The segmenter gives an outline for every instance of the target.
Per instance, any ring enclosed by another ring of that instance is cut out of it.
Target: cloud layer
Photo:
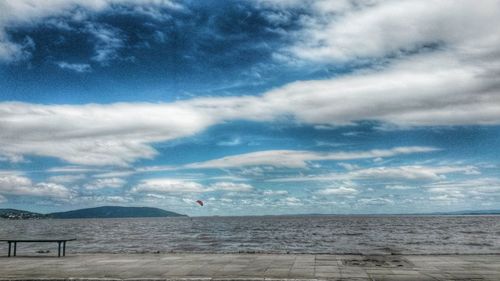
[[[313,125],[352,125],[365,120],[379,121],[390,127],[478,125],[500,125],[499,65],[500,37],[494,28],[499,25],[500,9],[497,1],[485,1],[480,5],[467,1],[441,1],[423,4],[419,1],[377,1],[353,3],[346,1],[333,5],[319,0],[310,6],[311,12],[302,16],[302,28],[291,33],[293,46],[277,50],[277,54],[287,54],[305,61],[346,62],[367,58],[369,67],[343,76],[327,79],[294,82],[254,96],[194,98],[170,103],[132,103],[65,105],[48,105],[7,102],[0,103],[1,154],[3,158],[18,159],[23,155],[33,155],[57,157],[71,163],[91,165],[128,165],[138,159],[154,157],[157,153],[150,145],[197,134],[214,125],[236,120],[271,122],[286,120],[293,123]],[[1,10],[16,11],[1,16],[0,41],[4,58],[17,56],[23,49],[8,40],[5,30],[7,26],[36,21],[57,14],[77,16],[78,7],[88,12],[97,12],[112,8],[114,4],[129,5],[128,1],[48,1],[43,2],[19,1],[5,1]],[[120,37],[108,28],[100,31],[94,26],[89,27],[103,43],[96,51],[95,60],[104,61],[111,57]],[[138,6],[146,8],[141,11],[157,11],[162,7],[177,9],[181,7],[166,1],[144,1]],[[294,1],[287,3],[257,2],[258,5],[278,7],[291,13],[302,4]],[[59,61],[60,68],[81,72],[89,71],[89,64],[73,64]],[[276,22],[277,10],[270,10],[268,16]],[[292,165],[304,165],[300,161]]]
[[[199,163],[186,164],[185,168],[232,168],[250,166],[269,166],[285,168],[304,168],[308,166],[308,162],[313,161],[350,160],[383,157],[390,157],[407,154],[432,152],[439,149],[429,147],[399,147],[391,149],[381,150],[342,152],[326,153],[307,151],[279,150],[263,151],[231,156]]]
[[[500,130],[500,9],[499,1],[434,0],[424,2],[416,0],[281,0],[221,1],[113,0],[0,0],[0,108],[0,201],[1,205],[63,203],[73,206],[110,203],[141,204],[178,208],[181,212],[193,210],[196,196],[207,202],[206,209],[216,213],[274,208],[280,212],[348,210],[400,210],[405,207],[419,209],[428,205],[465,207],[497,206],[500,201],[497,142]]]
[[[24,176],[15,174],[5,174],[0,176],[0,193],[6,195],[29,196],[46,197],[60,199],[68,199],[72,196],[71,191],[62,185],[54,183],[45,183],[47,182],[34,183],[28,178]]]

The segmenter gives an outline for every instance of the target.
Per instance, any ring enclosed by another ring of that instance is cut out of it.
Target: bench
[[[50,242],[57,242],[58,244],[58,257],[61,257],[61,244],[62,246],[62,256],[65,256],[66,244],[66,242],[76,240],[76,238],[69,238],[57,239],[51,238],[53,239],[0,239],[0,242],[7,242],[8,244],[8,257],[10,257],[12,252],[12,256],[16,256],[17,244],[18,243],[34,243],[43,242],[41,243]],[[13,252],[11,249],[13,245]]]

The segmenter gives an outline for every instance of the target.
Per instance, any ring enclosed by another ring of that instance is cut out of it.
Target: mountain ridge
[[[56,212],[45,214],[15,209],[0,209],[0,218],[11,219],[46,219],[50,218],[59,219],[70,219],[93,218],[128,218],[151,217],[181,217],[185,215],[153,207],[135,207],[113,206],[101,206],[99,207],[86,208],[60,212]]]

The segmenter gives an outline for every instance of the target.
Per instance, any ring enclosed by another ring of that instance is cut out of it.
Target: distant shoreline
[[[481,213],[463,214],[445,213],[441,214],[425,213],[416,213],[414,214],[310,214],[291,214],[269,215],[243,215],[239,216],[235,215],[222,216],[218,215],[212,216],[189,216],[185,215],[175,216],[140,216],[118,217],[81,217],[63,218],[53,217],[45,215],[33,217],[20,217],[22,218],[14,217],[12,218],[0,216],[0,220],[64,220],[73,219],[77,220],[90,219],[140,219],[163,218],[239,218],[237,217],[248,218],[256,217],[254,218],[291,217],[471,217],[500,216],[500,213]]]

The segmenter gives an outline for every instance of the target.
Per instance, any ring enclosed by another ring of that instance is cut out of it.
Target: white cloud
[[[500,124],[500,90],[499,85],[500,61],[500,34],[496,29],[500,22],[500,7],[496,1],[483,0],[480,4],[473,1],[388,1],[355,2],[344,1],[334,4],[330,1],[308,2],[316,14],[303,20],[304,29],[298,34],[292,34],[299,42],[289,49],[297,56],[307,60],[331,62],[356,60],[360,58],[382,60],[383,64],[370,69],[324,80],[295,82],[256,96],[195,98],[171,103],[132,103],[71,105],[44,105],[6,102],[0,103],[0,157],[13,159],[28,155],[56,157],[75,164],[92,165],[128,165],[138,159],[151,158],[158,154],[151,144],[188,136],[198,133],[210,126],[233,120],[245,120],[267,122],[289,118],[293,122],[318,126],[351,125],[360,120],[372,120],[393,124],[398,128],[412,126],[495,125]],[[88,11],[104,11],[120,1],[106,0],[87,1],[67,0],[37,1],[36,0],[0,1],[0,59],[13,58],[23,53],[22,46],[12,43],[5,32],[6,25],[38,21],[48,16],[71,13],[77,5]],[[276,156],[281,161],[264,160],[273,165],[283,165],[287,167],[306,167],[306,161],[314,161],[321,156],[307,152],[276,151],[267,156],[265,151],[249,156],[244,165],[253,165],[270,156]],[[95,60],[103,61],[114,56],[114,52],[120,45],[118,31],[94,26],[88,28],[98,39]],[[168,1],[142,1],[148,5],[176,6]],[[419,50],[423,45],[439,44],[439,48],[431,50]],[[197,164],[225,166],[225,161]],[[27,38],[26,46],[32,45]],[[227,157],[229,162],[237,159]]]
[[[397,148],[364,151],[342,152],[325,153],[309,151],[289,150],[277,150],[261,151],[225,157],[213,160],[185,165],[185,168],[230,168],[250,166],[269,166],[295,168],[304,168],[308,166],[308,161],[343,160],[362,159],[367,158],[384,157],[388,157],[405,154],[420,153],[436,151],[436,148],[428,147],[395,147]]]
[[[330,188],[318,190],[317,193],[321,195],[354,195],[358,193],[358,190],[354,189],[356,188],[346,187],[339,187],[337,188]]]
[[[10,155],[6,154],[4,155],[0,155],[0,161],[7,161],[11,163],[19,163],[26,162],[26,161],[22,155]]]
[[[248,181],[248,179],[246,178],[241,177],[237,176],[229,175],[222,175],[220,176],[212,176],[208,177],[208,179],[215,180],[232,181],[237,181],[235,182],[242,181]]]
[[[497,197],[500,196],[500,179],[496,178],[477,178],[473,179],[457,180],[443,181],[439,181],[425,186],[429,193],[438,195],[433,196],[434,200],[443,200],[447,198],[457,199],[461,199],[475,197],[481,199],[494,199],[496,195]],[[438,197],[441,199],[436,199]]]
[[[127,177],[135,173],[135,171],[111,171],[113,172],[109,172],[101,173],[93,175],[94,178],[106,178],[123,177]]]
[[[172,171],[177,169],[177,167],[164,165],[160,165],[158,166],[151,166],[139,167],[135,170],[138,172],[151,172],[168,171]]]
[[[353,170],[361,168],[358,165],[349,163],[339,163],[337,164],[347,170]],[[376,157],[375,159],[377,159]]]
[[[349,124],[353,121],[370,119],[405,126],[496,124],[500,122],[500,102],[498,96],[498,74],[500,70],[500,36],[496,27],[500,25],[500,7],[496,0],[476,2],[464,0],[458,1],[387,1],[343,1],[333,5],[331,1],[313,1],[306,4],[288,0],[286,7],[299,5],[312,10],[313,14],[304,20],[304,28],[293,35],[297,41],[290,50],[295,56],[318,63],[354,62],[375,60],[388,66],[376,66],[373,72],[367,71],[355,73],[339,79],[299,82],[291,84],[265,95],[271,105],[275,99],[287,98],[281,108],[285,111],[291,109],[298,120],[306,123]],[[438,45],[432,50],[424,46]]]
[[[223,141],[218,142],[217,145],[222,146],[236,146],[241,144],[242,142],[240,138],[234,138],[234,139]]]
[[[358,200],[359,203],[365,205],[383,205],[394,204],[394,201],[388,198],[362,198]]]
[[[265,190],[264,192],[263,190],[263,195],[269,196],[280,195],[288,195],[288,191],[284,190]]]
[[[292,109],[294,117],[302,122],[317,124],[349,124],[353,121],[370,119],[405,126],[496,124],[500,122],[498,75],[500,71],[500,36],[496,27],[500,25],[500,7],[496,0],[487,0],[480,3],[465,0],[409,1],[388,1],[340,1],[334,5],[331,1],[286,1],[287,5],[281,7],[300,6],[313,11],[312,15],[303,20],[304,28],[291,35],[297,40],[289,50],[297,57],[317,63],[351,63],[382,62],[381,66],[376,66],[372,72],[366,70],[338,79],[298,82],[266,94],[269,103],[273,105],[273,98],[279,99],[288,96],[281,108],[285,111]]]
[[[224,203],[231,203],[235,200],[233,200],[229,198],[221,198],[218,200]]]
[[[337,147],[347,145],[344,143],[332,142],[320,141],[316,141],[316,145],[318,146],[331,147]],[[316,126],[315,128],[317,129]]]
[[[126,203],[131,201],[132,199],[127,197],[119,196],[105,196],[102,201],[113,203]]]
[[[88,23],[86,28],[86,32],[90,33],[94,37],[95,43],[95,55],[91,59],[104,65],[108,65],[109,61],[118,58],[118,50],[125,45],[119,30],[115,29],[111,27]]]
[[[132,192],[162,193],[196,193],[205,192],[204,186],[196,182],[186,180],[178,179],[161,178],[159,179],[149,179],[141,181],[139,184],[132,189]]]
[[[437,180],[445,178],[431,169],[423,169],[419,167],[415,168],[409,167],[402,167],[404,168],[390,169],[373,169],[365,171],[362,175],[367,177],[401,179],[429,180]]]
[[[12,174],[10,175],[6,174],[4,175],[0,175],[0,194],[16,195],[27,196],[41,196],[62,199],[69,199],[72,195],[70,190],[60,184],[43,182],[34,184],[30,179],[21,175]]]
[[[35,46],[31,38],[27,37],[25,39],[22,43],[13,43],[9,41],[9,36],[5,32],[5,31],[1,29],[1,19],[0,21],[0,63],[5,62],[18,61],[27,59],[31,57],[31,52],[35,47]],[[1,10],[1,4],[0,7]]]
[[[86,176],[82,174],[78,174],[80,175],[64,175],[52,176],[48,178],[48,181],[58,183],[72,183],[86,178]]]
[[[91,195],[89,196],[80,196],[73,199],[72,202],[82,204],[89,205],[87,204],[93,205],[112,204],[116,204],[129,203],[134,201],[134,199],[130,197],[124,196],[120,196],[114,195],[110,196],[100,195]]]
[[[16,174],[12,174],[6,173],[1,175],[0,176],[0,187],[3,191],[3,189],[11,188],[17,186],[29,186],[32,184],[31,180],[23,176]]]
[[[167,104],[133,103],[121,103],[106,105],[89,104],[85,105],[41,105],[5,102],[0,104],[0,155],[9,156],[35,155],[56,157],[75,164],[96,165],[127,165],[140,158],[153,158],[157,152],[152,148],[151,143],[166,141],[195,134],[215,124],[228,120],[243,119],[257,121],[271,121],[288,114],[295,117],[299,122],[311,124],[350,124],[354,121],[370,119],[404,125],[449,125],[472,124],[498,124],[500,120],[500,100],[495,89],[496,78],[486,69],[467,66],[430,56],[396,64],[389,69],[376,73],[353,75],[330,80],[318,81],[296,82],[258,97],[200,98]],[[322,155],[301,151],[273,151],[248,154],[245,165],[252,165],[272,156],[278,157],[279,161],[266,160],[271,165],[280,165],[288,167],[306,167],[305,161],[321,160]],[[225,166],[236,158],[227,157],[224,161],[200,163],[192,167],[207,165]]]
[[[264,167],[259,166],[255,166],[253,167],[243,167],[238,170],[238,174],[244,176],[257,177],[262,175],[266,172],[269,172],[273,170],[275,168],[270,166]]]
[[[387,72],[342,78],[328,81],[298,82],[266,94],[261,97],[202,98],[167,104],[140,104],[122,103],[107,105],[40,105],[4,102],[0,104],[0,114],[2,138],[1,155],[22,155],[31,154],[57,157],[72,163],[91,165],[127,165],[139,158],[153,158],[157,153],[149,144],[192,135],[223,120],[244,119],[259,121],[271,121],[282,113],[290,113],[304,123],[332,123],[347,124],[356,120],[371,119],[411,125],[468,124],[493,124],[500,120],[500,103],[496,105],[493,91],[472,94],[477,87],[492,87],[479,81],[472,81],[485,76],[475,72],[468,77],[463,76],[465,69],[457,69],[455,73],[436,74],[422,67],[422,77],[411,71],[406,74],[396,71],[394,77],[384,77]],[[272,154],[291,162],[282,162],[285,166],[305,167],[304,161],[322,158],[316,154],[301,152],[279,151]],[[432,80],[443,85],[432,84],[411,86],[404,79],[417,80],[421,78],[421,82]],[[260,152],[252,157],[266,157],[266,152]],[[444,89],[450,85],[458,89]],[[470,85],[460,85],[469,81]],[[446,72],[455,72],[447,68]],[[386,87],[403,87],[391,89]]]
[[[280,201],[278,201],[278,204],[282,204],[288,206],[298,206],[303,205],[303,201],[296,197],[287,197],[283,199],[280,199]]]
[[[406,51],[411,51],[423,46],[435,43],[443,44],[448,48],[465,49],[466,51],[487,52],[499,45],[495,27],[500,24],[500,8],[497,1],[482,1],[478,3],[465,0],[440,0],[423,2],[416,0],[403,1],[391,0],[383,1],[341,1],[343,5],[334,5],[327,1],[319,1],[311,6],[316,13],[309,18],[305,29],[298,32],[297,36],[299,40],[291,49],[297,56],[316,61],[343,61],[361,58],[384,57],[390,54],[396,55]]]
[[[123,187],[126,183],[126,181],[120,178],[100,178],[92,182],[86,184],[85,187],[88,190],[96,190],[106,188],[119,188]]]
[[[87,172],[98,171],[97,169],[79,166],[63,166],[61,167],[56,167],[48,169],[47,168],[47,172],[54,173],[83,173]]]
[[[396,61],[384,69],[378,69],[365,73],[356,73],[342,77],[328,80],[295,82],[265,94],[261,99],[266,102],[262,109],[271,107],[275,114],[289,114],[301,123],[316,124],[348,125],[360,120],[375,120],[403,126],[467,125],[474,124],[498,124],[500,119],[497,83],[495,63],[488,67],[486,62],[479,64],[464,64],[451,55],[443,52],[417,55]]]
[[[90,72],[91,70],[91,66],[88,64],[66,63],[68,62],[58,62],[57,65],[62,69],[74,71],[79,73]]]
[[[403,180],[420,181],[434,181],[446,179],[446,174],[451,174],[455,173],[469,175],[475,175],[479,174],[479,170],[474,166],[431,166],[409,165],[407,166],[380,167],[352,170],[345,173],[332,173],[316,175],[296,177],[278,178],[270,180],[276,182],[290,182],[313,181],[351,180],[371,180],[375,179],[395,181]]]
[[[385,189],[394,190],[408,190],[417,188],[415,186],[401,185],[387,185],[386,184]]]
[[[223,182],[219,182],[212,184],[208,187],[213,190],[231,191],[242,192],[247,192],[253,190],[253,186],[250,185],[245,183],[224,182]]]
[[[144,196],[149,197],[155,199],[165,199],[166,197],[162,195],[151,193],[149,193]]]
[[[461,194],[454,194],[456,195],[450,194],[444,194],[440,195],[432,196],[428,199],[435,201],[446,204],[450,204],[455,203],[463,199],[463,195]]]
[[[248,192],[254,189],[252,185],[244,183],[226,182],[216,182],[207,186],[201,184],[190,180],[183,179],[161,178],[155,178],[151,179],[147,179],[140,182],[139,184],[132,188],[132,192],[139,193],[169,193],[197,193],[218,191],[231,192]]]
[[[111,9],[118,4],[133,6],[136,13],[141,13],[153,17],[159,17],[158,9],[166,7],[173,9],[181,9],[180,5],[167,0],[143,0],[139,1],[125,0],[44,0],[40,1],[28,0],[6,0],[0,2],[0,61],[6,61],[7,62],[26,59],[30,56],[30,48],[25,41],[21,44],[12,42],[6,31],[7,27],[25,24],[34,24],[48,17],[55,16],[62,16],[70,18],[75,21],[82,21],[89,17],[89,13],[101,12],[107,9]],[[118,41],[119,39],[112,34],[104,32],[99,32],[95,35],[97,42],[95,60],[101,62],[106,60],[113,56],[115,49],[121,47]]]
[[[416,166],[400,166],[398,167],[378,167],[358,170],[349,173],[348,175],[353,178],[361,179],[365,178],[372,179],[378,178],[379,179],[392,179],[399,180],[397,179],[410,180],[437,180],[445,178],[445,174],[454,173],[462,173],[469,174],[478,172],[476,167],[470,166],[440,166],[436,167]]]
[[[0,170],[0,176],[18,175],[23,175],[24,173],[23,171],[13,170]]]
[[[77,105],[61,105],[53,106],[33,105],[21,103],[0,103],[0,155],[19,155],[30,154],[56,157],[72,163],[88,165],[118,165],[125,166],[139,158],[153,158],[157,153],[148,143],[165,141],[193,134],[215,123],[212,117],[200,114],[185,106],[175,106],[167,104],[131,104],[121,103],[109,105],[90,104],[81,106]]]
[[[157,142],[162,142],[192,135],[201,131],[210,126],[218,123],[239,111],[233,101],[241,98],[214,99],[198,99],[167,104],[137,103],[139,104],[121,103],[106,105],[91,104],[83,105],[38,105],[8,102],[0,103],[0,155],[32,155],[56,157],[75,164],[90,165],[113,165],[126,166],[139,158],[153,158],[158,153],[150,144]],[[431,151],[431,148],[421,147],[404,147],[391,150],[372,150],[364,154],[354,153],[321,154],[304,151],[281,151],[259,152],[246,155],[248,165],[252,165],[250,158],[254,158],[256,164],[267,161],[272,165],[292,167],[305,167],[305,161],[334,159],[339,160],[378,157],[387,157],[392,155],[410,153]],[[192,168],[215,164],[223,165],[221,161],[192,164]],[[277,156],[278,161],[264,159]],[[228,157],[228,160],[235,160],[239,158]]]

